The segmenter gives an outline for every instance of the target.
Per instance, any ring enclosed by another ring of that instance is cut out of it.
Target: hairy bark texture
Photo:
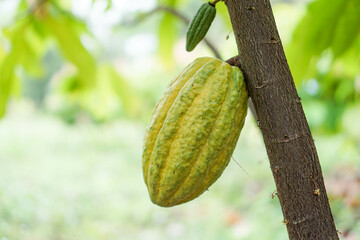
[[[276,186],[286,225],[290,239],[303,240],[324,239],[339,239],[329,205],[317,152],[302,108],[301,101],[297,93],[276,26],[269,0],[225,0],[231,19],[241,61],[237,61],[236,65],[243,70],[254,106],[258,116],[259,126],[262,132]]]

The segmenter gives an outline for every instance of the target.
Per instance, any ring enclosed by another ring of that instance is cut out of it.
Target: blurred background
[[[197,0],[116,0],[0,0],[0,240],[32,240],[165,239],[247,239],[254,240],[288,238],[261,134],[251,114],[247,116],[246,123],[231,162],[220,179],[205,193],[191,202],[172,208],[161,208],[152,204],[142,178],[141,161],[143,136],[154,106],[169,82],[188,64],[200,56],[214,56],[214,50],[202,42],[191,54],[185,51],[186,22],[192,18],[203,1]],[[360,237],[360,0],[272,0],[273,10],[288,60],[319,154],[330,202],[341,239],[354,240]],[[220,2],[217,6],[217,16],[207,35],[210,44],[225,60],[237,54],[236,44],[224,3]]]

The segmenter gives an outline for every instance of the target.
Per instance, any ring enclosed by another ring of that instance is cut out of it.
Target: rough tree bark
[[[331,212],[325,188],[320,164],[312,136],[302,108],[301,101],[297,93],[277,29],[269,0],[225,0],[230,16],[239,52],[239,60],[234,63],[242,69],[247,80],[248,89],[258,116],[260,128],[264,139],[271,168],[277,189],[277,193],[290,239],[303,240],[324,239],[339,239]]]

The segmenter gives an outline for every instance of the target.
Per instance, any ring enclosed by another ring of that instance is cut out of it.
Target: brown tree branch
[[[230,16],[241,60],[234,61],[243,71],[249,92],[259,119],[259,126],[263,136],[273,175],[277,187],[277,191],[289,237],[292,240],[339,240],[329,204],[319,161],[313,139],[304,114],[299,96],[298,96],[277,29],[269,0],[225,0]]]

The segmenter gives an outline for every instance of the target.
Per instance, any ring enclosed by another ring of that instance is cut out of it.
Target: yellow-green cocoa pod
[[[143,150],[143,174],[152,202],[163,207],[169,207],[189,201],[197,197],[210,187],[220,176],[229,162],[245,120],[248,104],[248,95],[245,85],[243,76],[239,68],[231,66],[225,62],[214,58],[204,57],[197,59],[183,70],[170,84],[154,110],[151,122],[146,132]]]
[[[191,22],[187,32],[186,39],[186,50],[189,52],[193,50],[197,45],[205,36],[209,29],[214,19],[216,14],[216,10],[214,5],[212,5],[209,3],[203,3],[199,9]]]

